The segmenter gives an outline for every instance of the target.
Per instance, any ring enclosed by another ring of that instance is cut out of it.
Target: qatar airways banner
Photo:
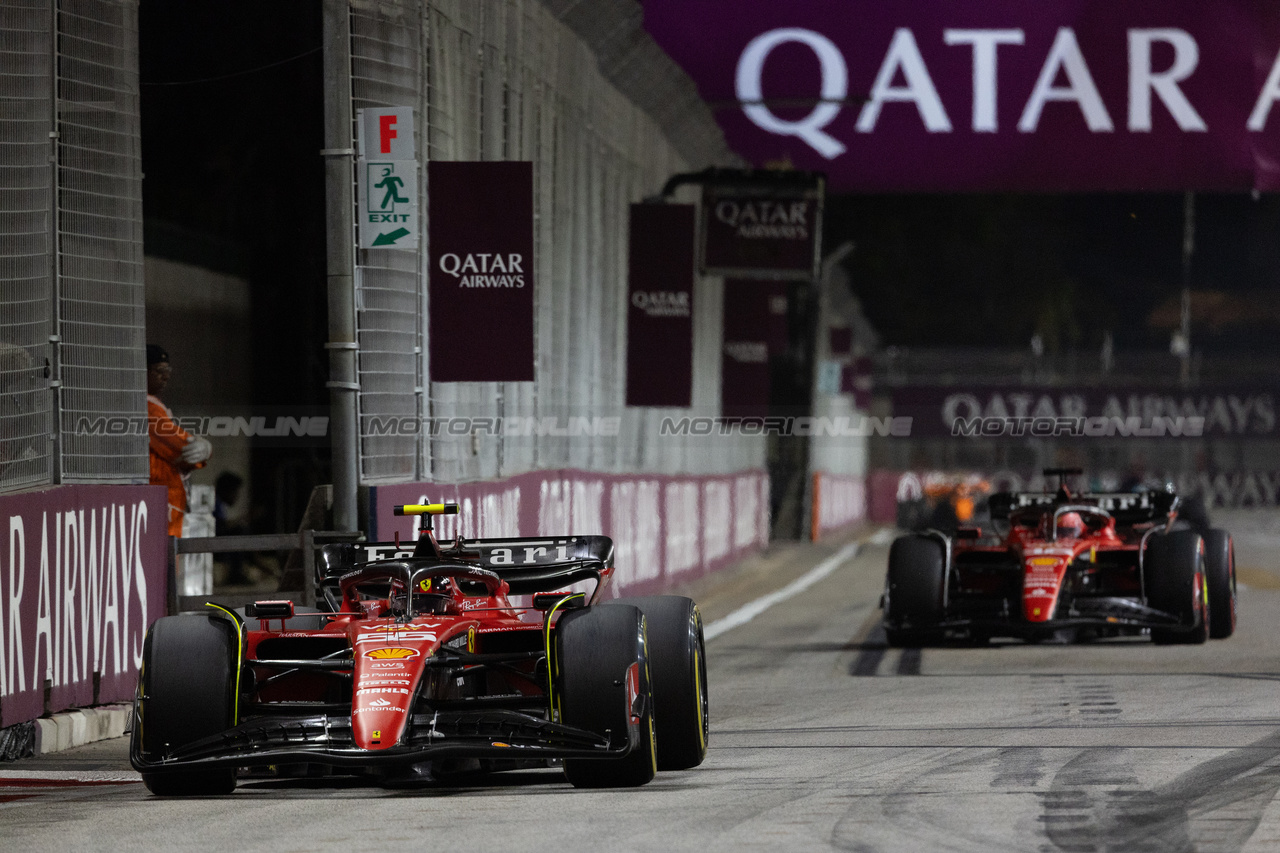
[[[454,162],[432,161],[428,164],[430,265],[429,312],[430,380],[438,382],[479,381],[534,381],[534,300],[532,163],[528,162]]]
[[[1035,191],[1280,189],[1280,53],[1280,10],[1274,0],[1058,0],[1049,3],[1026,0],[843,0],[839,2],[756,0],[644,0],[645,26],[662,48],[689,73],[714,111],[731,147],[755,165],[777,164],[826,172],[834,191]]]
[[[633,204],[630,208],[628,277],[626,406],[689,407],[692,399],[693,303],[695,222],[693,205]]]
[[[769,358],[774,349],[770,346],[777,334],[775,318],[771,311],[777,296],[783,296],[783,316],[785,320],[785,282],[745,279],[726,279],[724,287],[721,392],[721,415],[727,418],[767,415],[770,400],[771,382]]]
[[[167,596],[167,498],[164,486],[66,486],[0,498],[0,728],[71,707],[129,700],[133,696],[147,628],[165,612]]]
[[[449,485],[420,483],[371,487],[370,494],[371,541],[413,543],[418,533],[419,518],[393,516],[393,505],[455,500],[461,505],[458,516],[439,516],[434,521],[436,535],[442,542],[459,534],[466,538],[604,534],[614,540],[616,573],[608,596],[655,593],[721,568],[769,544],[769,476],[758,470],[707,476],[613,475],[567,469],[527,473],[502,480]]]
[[[1127,438],[1274,437],[1280,434],[1277,422],[1278,389],[1260,388],[1152,389],[1148,388],[1046,388],[1003,386],[960,388],[952,386],[916,386],[891,389],[893,417],[911,417],[911,437],[996,438]]]
[[[811,280],[817,277],[821,248],[821,218],[824,193],[820,179],[818,187],[771,191],[761,187],[736,187],[709,185],[704,188],[702,206],[703,215],[702,270],[709,275]]]

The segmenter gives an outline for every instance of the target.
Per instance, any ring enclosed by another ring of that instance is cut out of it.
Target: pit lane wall
[[[160,486],[68,485],[0,497],[0,729],[68,708],[132,700],[147,627],[165,612],[167,588],[166,490]]]
[[[815,541],[855,525],[867,519],[867,491],[865,478],[858,476],[833,474],[824,472],[814,472],[812,483],[812,501],[810,538]]]
[[[436,534],[442,541],[460,532],[465,538],[604,534],[614,539],[616,572],[608,596],[660,593],[681,583],[716,571],[769,544],[769,476],[762,470],[748,470],[726,475],[684,476],[603,474],[574,469],[560,469],[528,473],[501,480],[448,485],[423,483],[376,486],[369,489],[370,539],[413,541],[419,519],[393,516],[393,505],[458,500],[460,515],[435,519]]]

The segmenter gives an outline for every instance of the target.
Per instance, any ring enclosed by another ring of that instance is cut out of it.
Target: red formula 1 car
[[[1198,532],[1178,522],[1179,498],[1170,490],[1107,494],[1073,494],[1064,481],[1078,469],[1047,469],[1044,475],[1062,478],[1054,493],[995,493],[988,499],[995,533],[986,536],[979,528],[960,528],[953,537],[936,530],[898,538],[891,547],[883,604],[885,633],[890,645],[916,645],[958,635],[981,641],[996,635],[1038,640],[1148,633],[1156,643],[1199,643],[1233,634],[1236,618],[1236,582],[1232,539],[1226,531],[1210,529]]]
[[[274,768],[282,774],[363,773],[389,783],[437,780],[451,773],[541,767],[559,761],[569,782],[580,787],[638,786],[652,779],[657,769],[686,769],[702,763],[707,751],[708,712],[701,616],[687,597],[661,596],[598,603],[613,570],[611,540],[602,536],[461,540],[442,548],[430,528],[431,514],[458,512],[454,503],[396,508],[397,514],[426,514],[428,523],[414,546],[401,549],[398,543],[324,545],[316,567],[322,609],[302,614],[289,602],[259,602],[240,613],[221,609],[158,619],[147,635],[132,729],[131,761],[153,794],[175,795],[231,792],[239,768]],[[572,587],[594,581],[590,600]]]

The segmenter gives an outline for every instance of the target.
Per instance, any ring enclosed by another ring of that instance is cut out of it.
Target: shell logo
[[[395,647],[375,649],[364,654],[366,658],[382,660],[392,659],[397,660],[410,659],[418,656],[418,652],[412,649]]]

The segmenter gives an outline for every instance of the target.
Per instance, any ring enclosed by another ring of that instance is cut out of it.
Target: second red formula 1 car
[[[273,768],[283,775],[362,774],[387,783],[428,782],[459,773],[561,765],[569,783],[585,787],[637,786],[650,781],[658,769],[688,769],[701,763],[707,751],[708,712],[701,616],[691,599],[663,596],[600,602],[613,568],[613,543],[603,535],[455,541],[442,548],[431,530],[430,515],[457,512],[456,503],[397,507],[397,513],[428,516],[418,542],[324,545],[316,571],[323,608],[303,614],[289,601],[256,603],[240,613],[227,610],[163,617],[147,633],[132,732],[131,761],[153,793],[167,795],[226,793],[234,789],[239,768]],[[574,587],[586,582],[593,586],[590,599]]]
[[[890,645],[916,645],[959,635],[980,641],[998,635],[1038,640],[1148,633],[1156,643],[1197,643],[1232,635],[1236,620],[1236,586],[1233,543],[1227,531],[1210,529],[1198,532],[1178,522],[1179,498],[1170,490],[1100,494],[1075,494],[1066,485],[1067,476],[1082,473],[1075,469],[1047,469],[1044,475],[1062,478],[1056,493],[993,493],[989,502],[994,532],[962,527],[953,536],[935,530],[898,538],[891,547],[883,603],[885,632]]]

